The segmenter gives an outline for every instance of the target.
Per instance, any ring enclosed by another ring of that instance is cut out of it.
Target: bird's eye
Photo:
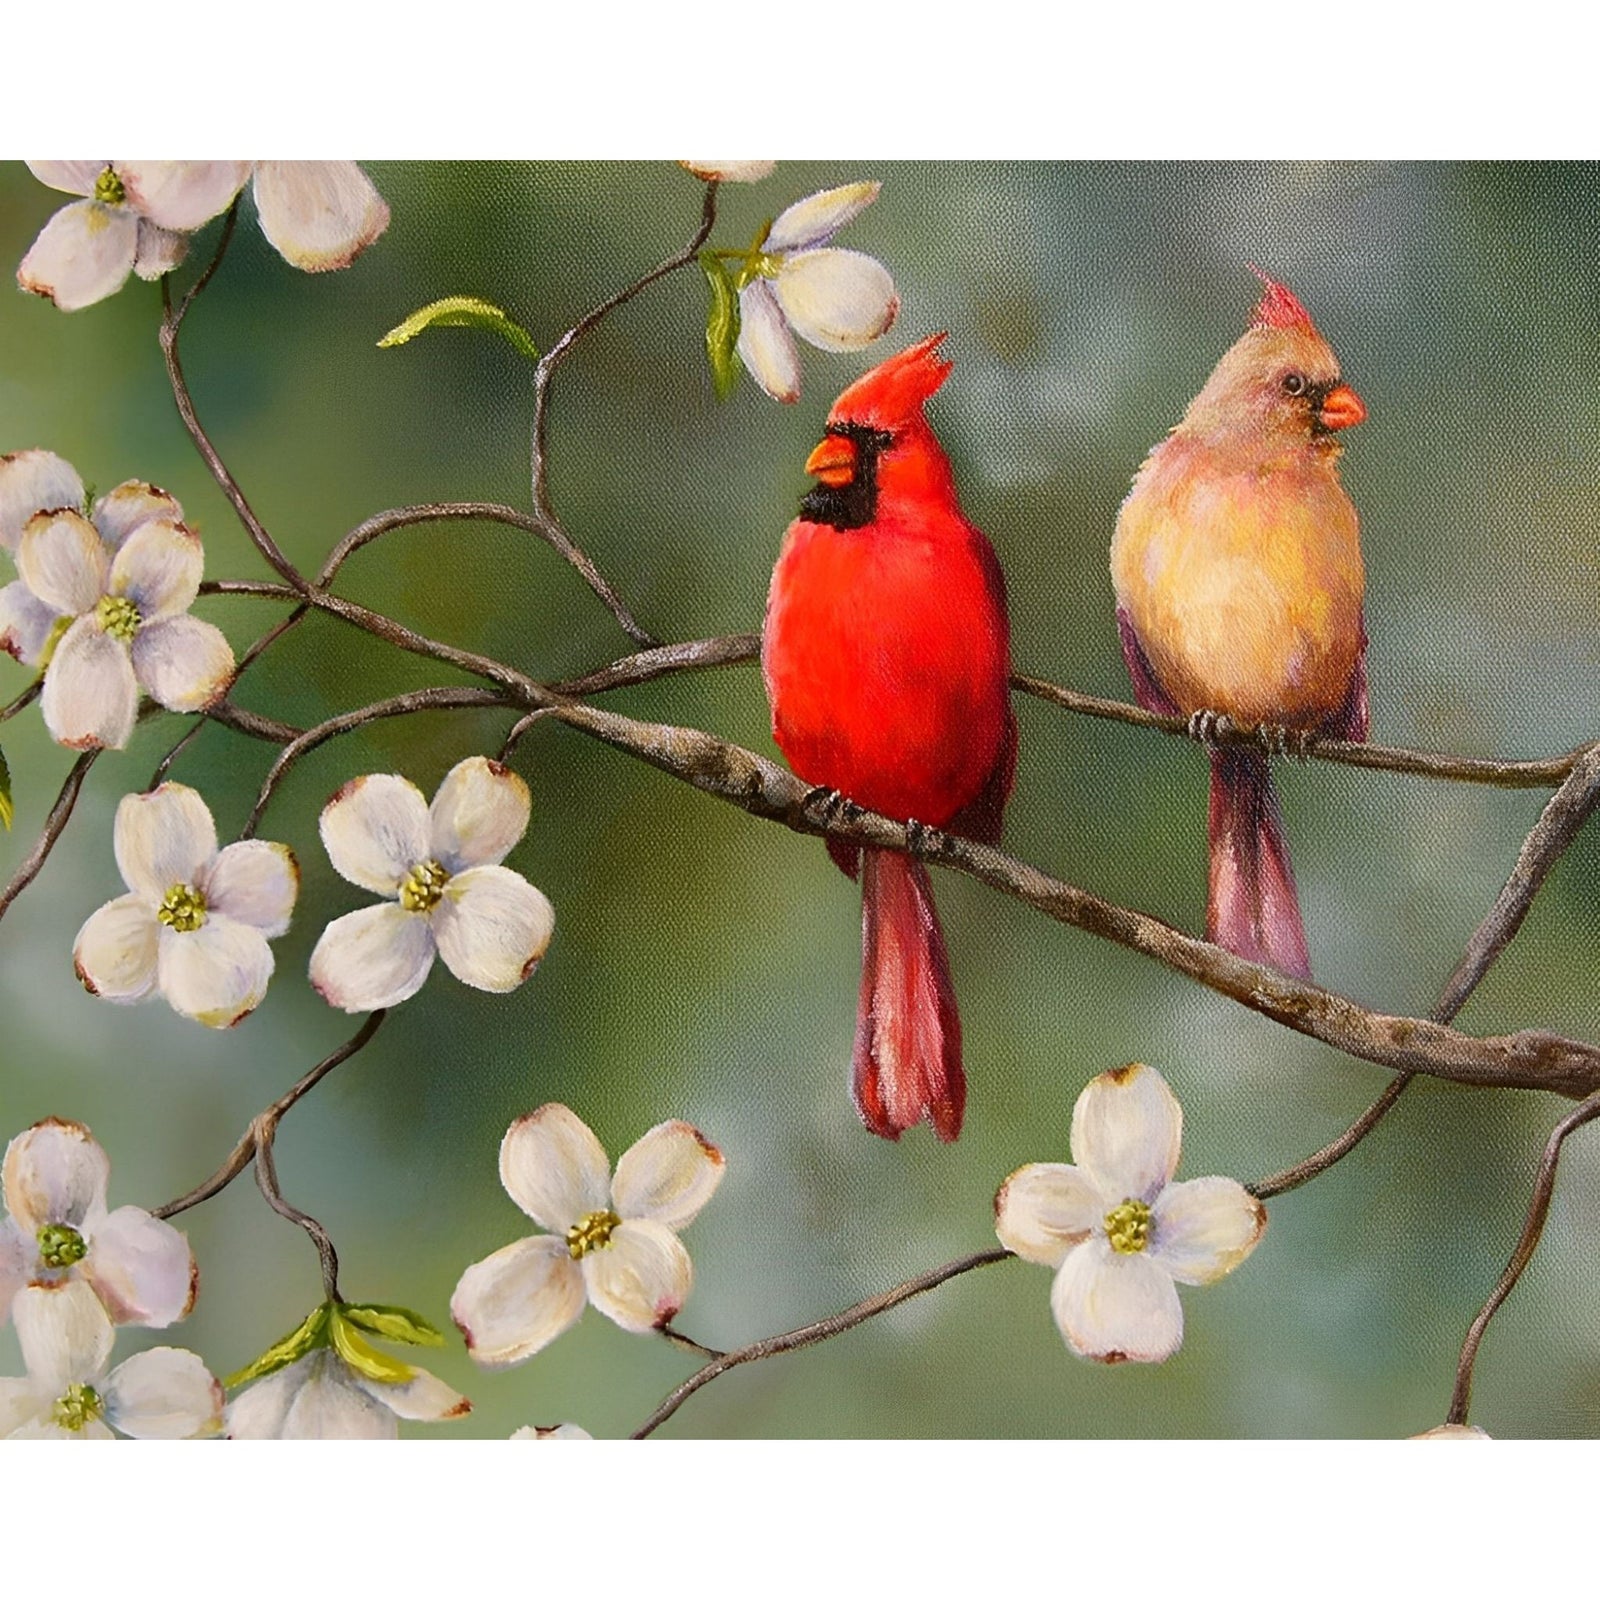
[[[1303,393],[1306,387],[1306,379],[1300,374],[1291,372],[1282,379],[1282,387],[1290,395],[1297,396]]]

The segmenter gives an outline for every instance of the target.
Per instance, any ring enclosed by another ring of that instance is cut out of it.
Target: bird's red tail
[[[1212,751],[1209,808],[1210,863],[1207,938],[1246,958],[1271,965],[1300,978],[1310,978],[1309,955],[1277,797],[1266,757],[1251,751],[1221,750]]]
[[[862,851],[863,965],[853,1063],[853,1092],[857,1110],[870,1131],[892,1140],[927,1117],[941,1141],[954,1141],[960,1132],[965,1100],[960,1027],[945,943],[934,905],[930,878],[923,864],[896,852],[869,849]]]

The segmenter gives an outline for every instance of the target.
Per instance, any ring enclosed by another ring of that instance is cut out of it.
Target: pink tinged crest
[[[1252,326],[1278,328],[1298,328],[1312,332],[1316,331],[1311,318],[1292,291],[1252,265],[1250,269],[1264,284],[1264,293],[1252,319]]]
[[[952,369],[952,363],[940,355],[937,348],[948,335],[942,331],[895,355],[856,381],[839,396],[828,417],[831,422],[854,422],[891,431],[919,414],[924,403],[940,388]]]

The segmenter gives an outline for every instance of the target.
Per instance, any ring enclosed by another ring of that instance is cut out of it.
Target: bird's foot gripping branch
[[[800,394],[799,339],[828,351],[864,349],[886,335],[902,308],[887,268],[832,241],[879,197],[877,182],[850,182],[794,201],[742,245],[713,243],[724,184],[765,179],[771,163],[685,163],[702,186],[691,238],[548,342],[490,301],[447,293],[398,323],[378,343],[430,349],[440,328],[490,333],[527,365],[532,408],[526,509],[480,499],[409,504],[366,517],[309,576],[269,531],[202,423],[181,360],[182,331],[233,241],[247,190],[273,249],[308,272],[346,267],[384,234],[389,207],[352,163],[33,163],[42,181],[77,197],[47,223],[18,274],[24,287],[72,311],[114,295],[131,273],[161,279],[160,345],[179,420],[272,579],[205,579],[203,542],[174,496],[138,478],[96,496],[61,456],[33,447],[0,460],[0,540],[17,574],[0,592],[0,645],[33,673],[0,712],[0,723],[32,711],[75,762],[0,896],[2,917],[46,867],[92,774],[148,720],[194,719],[114,818],[121,890],[60,939],[88,994],[115,1004],[156,998],[206,1028],[245,1024],[277,976],[274,949],[299,911],[306,844],[257,837],[284,779],[310,751],[389,719],[430,712],[505,717],[504,738],[454,764],[431,797],[400,773],[354,771],[322,809],[317,832],[333,872],[371,898],[322,929],[306,977],[329,1007],[364,1016],[358,1030],[255,1116],[213,1174],[162,1207],[108,1209],[109,1156],[81,1122],[50,1118],[16,1134],[5,1155],[0,1310],[16,1318],[27,1377],[1,1380],[0,1431],[23,1437],[395,1435],[401,1423],[464,1418],[468,1398],[407,1356],[447,1342],[434,1320],[394,1303],[346,1300],[330,1228],[285,1197],[274,1154],[283,1118],[419,994],[436,964],[479,993],[507,995],[533,978],[555,933],[556,907],[508,861],[531,825],[529,784],[511,765],[534,730],[558,724],[755,817],[816,837],[863,890],[863,959],[851,1081],[860,1122],[890,1140],[927,1123],[946,1142],[961,1132],[967,1092],[961,1024],[929,867],[946,868],[1395,1076],[1350,1129],[1295,1166],[1247,1184],[1218,1175],[1177,1180],[1183,1113],[1161,1073],[1134,1063],[1091,1076],[1071,1112],[1070,1156],[995,1175],[994,1217],[970,1216],[969,1252],[821,1319],[720,1352],[678,1328],[695,1280],[683,1233],[742,1160],[683,1119],[657,1123],[612,1162],[578,1113],[531,1094],[499,1146],[500,1182],[534,1229],[463,1268],[448,1308],[467,1352],[487,1372],[527,1361],[593,1308],[617,1325],[701,1360],[633,1432],[646,1437],[722,1373],[836,1337],[944,1284],[1016,1256],[1053,1270],[1050,1311],[1069,1350],[1099,1364],[1165,1362],[1181,1349],[1184,1287],[1210,1284],[1242,1265],[1264,1237],[1268,1201],[1328,1171],[1374,1130],[1418,1075],[1461,1086],[1541,1090],[1579,1102],[1550,1135],[1521,1240],[1463,1345],[1448,1422],[1464,1425],[1478,1343],[1539,1244],[1563,1143],[1600,1108],[1600,1048],[1537,1030],[1480,1038],[1452,1026],[1600,797],[1600,745],[1525,763],[1439,755],[1368,744],[1362,572],[1353,511],[1337,481],[1337,437],[1366,413],[1296,296],[1270,279],[1251,326],[1135,481],[1113,547],[1121,638],[1138,705],[1109,701],[1016,673],[1000,559],[960,508],[954,472],[925,411],[953,370],[942,333],[923,337],[844,389],[805,465],[814,479],[778,555],[764,631],[662,643],[565,527],[552,498],[550,408],[555,376],[587,339],[652,285],[698,267],[706,285],[708,381],[726,399],[744,371],[779,401]],[[1429,1017],[1391,1016],[1315,984],[1268,761],[1287,755],[1423,777],[1554,792]],[[1100,896],[999,848],[1017,770],[1016,696],[1205,745],[1212,771],[1207,939]],[[334,591],[352,555],[400,529],[488,523],[528,536],[565,561],[635,648],[590,672],[559,680],[433,637]],[[199,1269],[173,1218],[209,1201],[249,1169],[268,1205],[316,1246],[322,1293],[297,1322],[221,1384],[196,1353],[165,1346],[110,1364],[118,1326],[169,1327],[192,1310]],[[240,703],[244,674],[319,616],[470,680],[404,690],[303,728]],[[594,699],[759,657],[786,768],[711,731],[619,714]],[[1266,574],[1285,611],[1321,619],[1317,639],[1275,637],[1232,596],[1172,577],[1178,547],[1227,569],[1245,531],[1271,548],[1287,522],[1295,555]],[[170,778],[207,723],[276,748],[239,837],[224,844],[202,789]],[[192,606],[233,596],[283,604],[282,618],[241,652]],[[1283,463],[1273,515],[1235,493],[1238,457],[1266,439]],[[180,297],[171,288],[193,235],[215,224],[215,252]],[[0,764],[0,821],[37,775]],[[1285,677],[1294,650],[1322,665],[1309,699]],[[586,1437],[570,1422],[518,1429],[518,1437]]]

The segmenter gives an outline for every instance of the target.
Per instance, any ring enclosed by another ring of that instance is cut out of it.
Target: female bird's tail
[[[1266,756],[1252,751],[1214,750],[1211,755],[1209,818],[1210,863],[1207,938],[1248,959],[1266,963],[1300,978],[1310,978],[1310,963],[1294,877],[1283,832],[1281,815]]]
[[[853,1063],[853,1095],[859,1115],[872,1132],[892,1140],[927,1117],[941,1141],[954,1141],[960,1132],[965,1100],[960,1028],[945,942],[935,909],[929,875],[922,863],[896,852],[868,849],[862,851],[863,965]]]

